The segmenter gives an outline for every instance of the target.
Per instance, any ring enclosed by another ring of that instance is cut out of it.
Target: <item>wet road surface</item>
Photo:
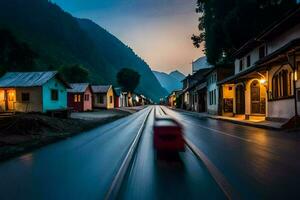
[[[147,114],[153,108],[149,107],[128,117],[124,118],[71,138],[45,147],[24,156],[0,164],[0,200],[25,199],[99,199],[103,199],[122,160]]]
[[[300,192],[299,188],[300,182],[300,133],[295,132],[291,133],[280,131],[274,131],[234,124],[227,122],[204,118],[196,117],[187,112],[179,112],[163,107],[164,111],[178,120],[184,125],[186,136],[200,149],[204,152],[219,170],[220,170],[242,199],[300,199]]]
[[[300,199],[300,142],[300,133],[288,133],[243,126],[226,122],[196,117],[190,113],[174,111],[166,107],[157,107],[151,106],[132,115],[63,141],[45,147],[23,156],[0,164],[0,200],[13,199],[103,199],[107,193],[116,174],[131,144],[147,116],[151,112],[148,119],[135,155],[123,182],[118,197],[120,199],[225,199],[224,195],[203,163],[188,149],[182,153],[170,155],[157,155],[153,149],[152,138],[152,129],[155,111],[160,115],[166,113],[181,122],[184,127],[186,137],[198,148],[202,151],[219,170],[242,199]]]
[[[177,154],[157,154],[153,148],[153,126],[155,113],[154,109],[150,116],[144,133],[141,140],[136,156],[124,182],[118,199],[141,199],[145,200],[149,199],[226,199],[225,196],[202,163],[202,162],[197,159],[188,148],[185,152],[181,152]],[[158,107],[155,110],[157,115],[164,115]]]

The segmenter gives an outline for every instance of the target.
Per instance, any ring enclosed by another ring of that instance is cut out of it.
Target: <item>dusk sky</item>
[[[150,65],[153,70],[168,72],[178,69],[186,74],[191,73],[191,61],[204,54],[201,50],[193,47],[192,42],[190,38],[193,33],[197,33],[198,16],[195,12],[196,0],[71,0],[52,0],[75,17],[84,18],[89,18],[116,36],[122,41],[129,46]]]

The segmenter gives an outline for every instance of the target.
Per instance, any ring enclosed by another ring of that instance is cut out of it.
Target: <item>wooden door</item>
[[[261,113],[260,110],[261,110],[260,107],[260,85],[258,81],[256,80],[251,83],[251,113]]]
[[[10,111],[14,110],[14,106],[16,99],[15,91],[13,90],[7,90],[6,93],[6,108],[9,112]]]
[[[236,114],[245,114],[245,94],[244,87],[242,85],[238,85],[236,88]]]

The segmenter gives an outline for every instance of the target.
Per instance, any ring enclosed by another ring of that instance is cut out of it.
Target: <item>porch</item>
[[[222,116],[248,120],[261,121],[265,120],[266,115],[267,111],[267,87],[266,82],[268,74],[265,70],[258,71],[251,69],[242,72],[233,76],[219,84],[220,86],[220,99],[222,112]]]

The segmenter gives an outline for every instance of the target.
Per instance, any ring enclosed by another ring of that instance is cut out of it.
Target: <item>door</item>
[[[245,93],[243,85],[238,85],[236,88],[236,114],[245,114]]]
[[[261,113],[260,110],[260,85],[258,81],[256,80],[251,83],[251,113],[258,113],[256,114]]]
[[[15,104],[14,106],[16,100],[15,91],[13,90],[6,90],[6,107],[7,111],[11,111],[15,109],[14,108]]]

